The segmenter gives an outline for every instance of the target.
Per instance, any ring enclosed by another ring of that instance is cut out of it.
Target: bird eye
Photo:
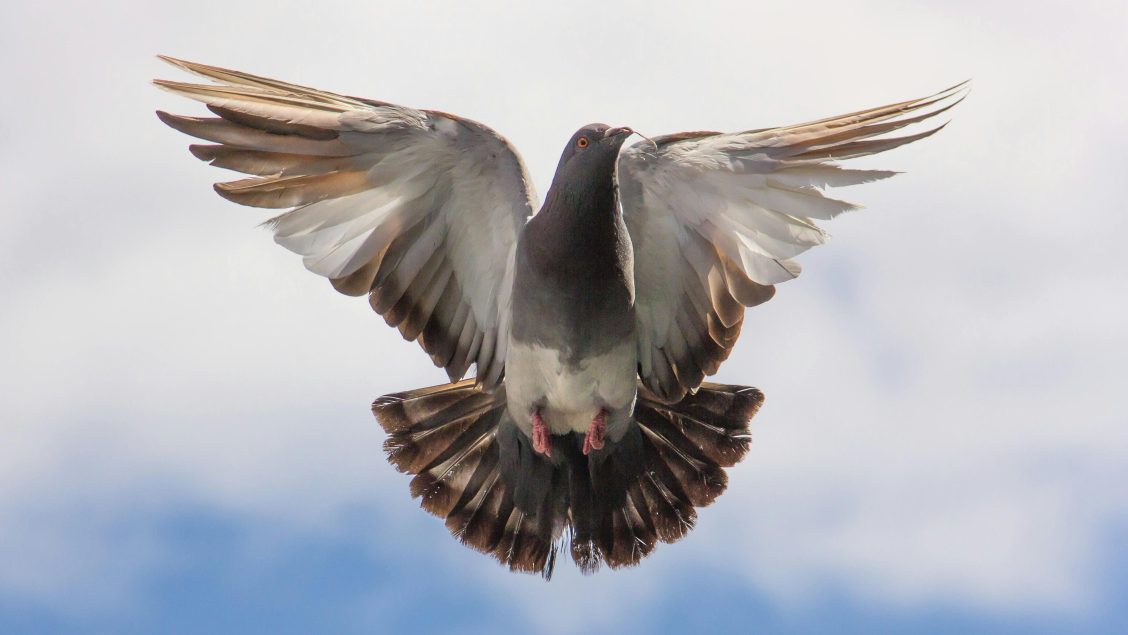
[[[589,141],[587,137],[581,137],[577,140],[576,144],[580,149],[585,148],[589,145]]]

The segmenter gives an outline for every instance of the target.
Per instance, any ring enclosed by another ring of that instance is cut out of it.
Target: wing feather
[[[859,206],[824,194],[826,188],[859,184],[893,176],[896,171],[848,169],[830,162],[874,154],[928,137],[945,126],[897,137],[882,136],[945,113],[967,96],[967,81],[929,96],[795,125],[733,133],[696,132],[668,135],[634,144],[620,155],[617,173],[623,212],[634,247],[640,377],[648,389],[665,401],[677,401],[693,390],[726,359],[739,334],[745,307],[757,306],[774,296],[774,285],[798,276],[802,268],[792,259],[828,238],[815,221],[828,220]]]
[[[168,63],[214,82],[208,85],[155,79],[158,87],[205,104],[216,117],[194,117],[158,112],[159,119],[176,130],[212,143],[190,145],[191,154],[213,165],[251,176],[215,185],[220,196],[239,204],[263,208],[292,210],[266,222],[280,245],[302,256],[306,268],[329,279],[341,293],[370,296],[370,305],[409,340],[418,340],[426,352],[456,381],[475,363],[479,382],[489,389],[497,385],[503,377],[513,249],[519,231],[536,206],[535,195],[521,159],[505,139],[481,124],[447,114],[346,96],[235,71],[161,56]]]

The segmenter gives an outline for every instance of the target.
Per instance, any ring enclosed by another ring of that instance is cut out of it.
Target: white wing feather
[[[824,188],[853,185],[890,177],[897,172],[843,168],[830,161],[878,153],[929,136],[944,126],[913,135],[892,138],[880,136],[940,114],[962,100],[968,87],[965,82],[935,95],[798,125],[728,134],[707,132],[672,135],[636,143],[621,154],[617,171],[623,212],[634,246],[636,298],[639,332],[640,375],[649,389],[667,400],[678,400],[719,367],[737,339],[744,306],[754,306],[772,297],[773,285],[798,277],[801,268],[792,259],[828,238],[815,221],[831,219],[858,206],[825,195]]]
[[[205,103],[219,118],[196,118],[157,113],[169,126],[219,145],[190,146],[197,158],[254,176],[216,185],[218,194],[251,207],[296,208],[268,222],[277,243],[301,256],[308,270],[332,280],[337,290],[354,295],[369,294],[371,305],[408,339],[418,339],[437,365],[445,367],[454,381],[475,363],[479,382],[490,388],[500,381],[504,368],[513,257],[518,232],[538,204],[525,168],[511,144],[484,125],[454,116],[344,96],[221,68],[162,57],[178,67],[218,83],[207,85],[156,80],[157,86]]]

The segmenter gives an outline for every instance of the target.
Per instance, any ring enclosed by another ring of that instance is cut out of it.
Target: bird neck
[[[588,269],[592,275],[605,275],[609,267],[618,268],[622,255],[626,229],[618,207],[618,200],[613,182],[609,179],[605,184],[589,185],[579,190],[553,184],[540,211],[529,222],[526,231],[536,235],[533,259],[542,268],[556,270],[557,274],[582,277]]]
[[[614,225],[619,213],[618,199],[612,178],[586,184],[581,188],[554,182],[547,193],[544,205],[535,217],[540,218],[545,228],[562,232],[560,239],[567,239],[566,234],[573,234],[584,229],[594,231],[605,230]]]

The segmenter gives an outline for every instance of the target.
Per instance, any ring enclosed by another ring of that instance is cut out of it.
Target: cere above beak
[[[604,138],[610,138],[612,137],[629,135],[633,133],[632,129],[628,127],[617,127],[607,129],[604,134]]]

